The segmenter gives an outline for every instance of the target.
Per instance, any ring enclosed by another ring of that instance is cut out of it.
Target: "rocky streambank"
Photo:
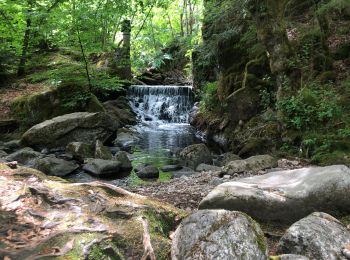
[[[203,143],[191,145],[181,150],[171,151],[174,163],[165,165],[135,162],[133,147],[143,136],[128,127],[121,128],[108,114],[79,112],[65,115],[45,121],[29,129],[20,139],[0,144],[1,223],[0,256],[6,259],[28,259],[70,257],[74,259],[95,259],[107,256],[119,259],[318,259],[349,259],[350,232],[347,226],[350,213],[347,195],[350,190],[350,169],[342,165],[323,167],[310,166],[301,160],[278,159],[270,155],[256,155],[243,159],[232,153],[216,155]],[[91,176],[90,180],[69,179],[70,175],[79,172]],[[143,181],[136,184],[131,181],[136,177]],[[165,180],[160,180],[164,174],[169,177]]]

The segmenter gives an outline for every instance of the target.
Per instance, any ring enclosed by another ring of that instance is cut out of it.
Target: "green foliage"
[[[338,97],[336,92],[332,89],[332,85],[328,84],[324,85],[320,85],[315,81],[308,86],[299,91],[295,96],[289,97],[282,100],[277,104],[280,111],[282,111],[285,116],[284,120],[288,128],[294,128],[299,130],[303,129],[303,130],[317,127],[333,122],[341,116],[341,108],[338,103]]]
[[[217,93],[218,82],[207,82],[205,86],[204,86],[200,95],[201,95],[201,99],[200,108],[202,112],[209,111],[217,110],[219,102],[218,98]]]
[[[100,70],[101,71],[96,71],[93,73],[91,82],[92,86],[92,92],[97,96],[101,98],[101,99],[111,97],[114,93],[118,93],[124,90],[124,87],[126,83],[127,82],[123,81],[116,77],[110,76],[106,71]]]

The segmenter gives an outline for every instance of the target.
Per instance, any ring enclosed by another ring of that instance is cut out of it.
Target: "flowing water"
[[[189,125],[189,115],[193,105],[193,101],[194,97],[192,87],[188,86],[130,86],[127,95],[131,107],[136,114],[138,119],[138,124],[131,128],[138,133],[141,140],[132,147],[132,162],[134,166],[141,163],[148,163],[158,167],[166,165],[178,163],[175,154],[184,147],[199,142],[195,134],[195,130]],[[72,181],[86,182],[95,180],[95,178],[83,172],[81,172],[71,177]],[[112,180],[111,182],[118,185],[122,185],[124,180],[127,185],[131,183],[136,184],[139,180],[134,173],[131,176],[123,180]],[[166,180],[172,175],[160,172],[160,180]]]
[[[135,128],[138,133],[140,133],[141,139],[137,145],[134,152],[134,156],[136,160],[158,165],[175,163],[171,154],[174,152],[198,141],[195,136],[195,132],[189,123],[189,115],[193,105],[193,94],[192,87],[186,86],[130,86],[128,93],[128,97],[132,108],[137,114],[139,122]]]

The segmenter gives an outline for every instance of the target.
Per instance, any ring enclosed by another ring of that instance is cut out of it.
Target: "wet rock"
[[[36,159],[33,164],[34,165],[33,167],[38,170],[43,172],[48,175],[55,176],[63,177],[68,175],[72,173],[80,167],[75,163],[53,157],[46,157],[44,158]]]
[[[346,259],[342,252],[343,247],[350,245],[350,231],[336,219],[329,214],[316,212],[302,219],[294,224],[288,229],[279,242],[277,251],[281,253],[300,254],[308,257],[311,259]]]
[[[104,103],[103,104],[103,105],[108,113],[113,116],[119,121],[121,125],[125,126],[126,125],[132,125],[136,124],[136,116],[135,114],[130,107],[127,100],[124,100],[120,98],[116,99],[118,100],[111,100]]]
[[[70,154],[76,159],[80,161],[82,161],[87,158],[92,158],[93,156],[93,146],[89,144],[80,142],[71,142],[73,143],[69,143],[66,148],[66,152]]]
[[[213,159],[211,154],[208,148],[205,144],[194,144],[196,145],[191,145],[183,149],[180,154],[180,157],[183,161],[184,165],[193,169],[195,169],[199,164],[204,163],[211,164]]]
[[[206,172],[210,171],[214,172],[218,172],[222,170],[222,168],[217,166],[205,164],[201,164],[197,166],[196,171],[198,172],[202,172],[202,171]]]
[[[126,129],[119,129],[117,134],[117,138],[115,139],[114,144],[125,150],[129,150],[130,149],[132,145],[136,144],[141,139],[136,135],[138,134],[133,132],[133,131]]]
[[[28,148],[28,147],[19,150],[5,157],[6,160],[9,161],[16,161],[21,164],[26,165],[30,165],[32,164],[34,160],[42,156],[42,154],[33,150],[32,148]]]
[[[217,209],[238,210],[246,213],[257,219],[265,221],[276,221],[284,223],[292,223],[302,218],[315,211],[322,211],[332,214],[333,212],[346,214],[350,213],[350,202],[344,194],[349,194],[350,190],[350,169],[345,166],[340,166],[335,166],[307,168],[275,172],[243,179],[235,182],[229,182],[218,186],[203,199],[199,207],[201,209]]]
[[[122,164],[118,161],[107,160],[97,159],[88,159],[87,158],[86,163],[83,167],[83,170],[95,176],[101,177],[114,178],[112,177],[118,178],[118,175],[120,171],[121,165]]]
[[[96,140],[100,140],[104,142],[114,134],[118,127],[117,122],[110,116],[106,113],[96,113],[78,112],[76,113],[68,114],[51,119],[34,126],[23,134],[21,142],[26,145],[32,147],[37,147],[44,148],[42,147],[55,148],[65,148],[70,142],[81,142],[93,145],[95,144]]]
[[[164,172],[171,172],[181,170],[183,167],[180,165],[164,165],[166,166],[162,166],[161,169]]]
[[[242,259],[267,260],[267,247],[264,234],[257,223],[243,213],[220,210],[201,210],[184,219],[174,234],[171,252],[171,256],[173,260],[214,259]]]
[[[94,158],[99,159],[108,160],[112,160],[112,154],[108,147],[104,146],[102,142],[99,140],[97,140],[95,145],[95,149]]]
[[[20,140],[13,140],[11,141],[5,142],[3,145],[3,150],[8,153],[11,153],[21,148],[21,144]]]
[[[275,158],[269,155],[259,155],[257,156],[253,156],[247,159],[243,160],[237,160],[229,162],[223,169],[224,174],[230,174],[228,175],[239,174],[248,171],[258,171],[266,169],[273,168],[278,166],[278,160]]]
[[[128,171],[132,169],[132,165],[130,159],[129,161],[128,153],[124,151],[120,151],[116,153],[116,155],[112,158],[115,160],[119,161],[121,164],[121,166],[120,166],[123,171]]]
[[[159,169],[151,165],[144,167],[137,172],[137,176],[142,179],[152,179],[159,178]]]

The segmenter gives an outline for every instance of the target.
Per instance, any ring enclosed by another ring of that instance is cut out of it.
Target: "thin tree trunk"
[[[23,76],[25,72],[25,66],[27,58],[27,55],[29,44],[31,29],[31,19],[28,17],[26,21],[26,28],[23,41],[22,52],[18,68],[17,75],[19,76]]]
[[[84,61],[86,74],[88,82],[90,94],[92,91],[92,87],[90,75],[88,65],[88,61],[87,61],[83,45],[81,39],[79,30],[77,30],[77,34],[80,47],[83,58]]]

